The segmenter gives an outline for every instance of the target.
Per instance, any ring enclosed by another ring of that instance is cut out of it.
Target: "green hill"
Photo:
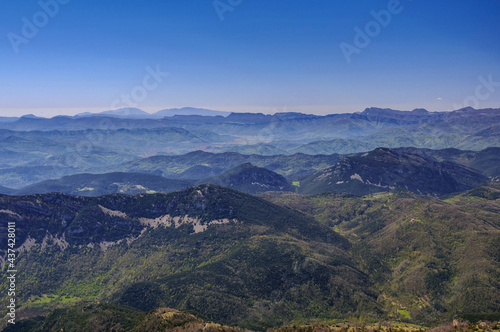
[[[204,180],[199,181],[202,183],[210,183],[234,189],[240,191],[252,194],[262,193],[268,191],[295,191],[294,187],[288,183],[284,177],[274,172],[264,168],[254,166],[249,163],[245,163],[229,170],[217,176]]]
[[[436,324],[445,320],[450,320],[465,313],[475,313],[479,317],[500,312],[500,218],[500,184],[490,183],[443,200],[435,198],[419,196],[407,192],[381,193],[363,198],[344,194],[326,194],[314,196],[302,196],[294,194],[286,194],[265,197],[274,203],[299,210],[334,229],[349,239],[353,245],[351,252],[357,258],[358,266],[370,276],[378,295],[378,301],[391,318],[416,323]]]
[[[130,196],[118,194],[93,198],[54,194],[23,196],[0,196],[0,212],[3,229],[6,222],[15,221],[18,245],[23,244],[17,263],[20,307],[17,312],[20,318],[35,314],[46,314],[54,308],[84,301],[106,301],[148,311],[163,306],[195,311],[213,321],[260,329],[275,326],[282,323],[318,317],[342,317],[361,314],[366,311],[381,313],[367,275],[358,269],[348,253],[350,245],[347,240],[325,226],[293,210],[277,206],[259,198],[214,185],[203,185],[174,193]],[[4,279],[0,285],[1,295],[5,301],[7,283]],[[0,248],[6,248],[6,239],[1,239]]]

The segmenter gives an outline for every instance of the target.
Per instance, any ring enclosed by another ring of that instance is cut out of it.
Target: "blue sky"
[[[270,113],[288,111],[322,114],[359,111],[372,106],[409,110],[422,107],[432,111],[456,109],[465,106],[500,107],[500,6],[500,0],[444,0],[437,3],[423,0],[380,1],[292,0],[182,0],[142,1],[120,0],[23,0],[0,0],[0,112],[4,117],[32,113],[42,116],[102,111],[116,107],[133,106],[152,112],[167,108],[190,106],[230,111],[244,111]],[[346,57],[339,45],[355,46],[356,28],[369,35],[350,56]],[[390,22],[377,23],[372,13],[390,13]],[[150,71],[161,71],[158,81],[151,77]]]

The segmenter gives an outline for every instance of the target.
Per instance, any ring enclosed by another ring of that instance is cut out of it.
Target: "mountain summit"
[[[283,176],[267,169],[255,166],[250,163],[244,163],[220,174],[220,175],[202,181],[202,182],[215,184],[226,187],[253,194],[262,193],[268,191],[294,191],[293,186],[291,186]]]
[[[471,189],[480,184],[488,181],[487,177],[472,169],[450,162],[442,162],[416,155],[386,148],[378,148],[372,151],[359,155],[345,157],[333,167],[317,173],[301,182],[301,191],[308,194],[326,192],[346,192],[361,195],[384,191],[388,191],[399,188],[411,191],[420,194],[438,196]]]

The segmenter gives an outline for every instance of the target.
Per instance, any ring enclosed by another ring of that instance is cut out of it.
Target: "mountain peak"
[[[411,113],[421,115],[425,115],[429,113],[430,112],[425,109],[421,108],[419,108],[412,110]]]
[[[476,109],[470,106],[467,107],[465,107],[457,110],[454,112],[465,112],[476,111]]]
[[[21,115],[21,119],[39,119],[41,118],[33,114],[27,114],[22,116]]]

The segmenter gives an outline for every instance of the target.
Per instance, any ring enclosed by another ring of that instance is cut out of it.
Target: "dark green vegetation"
[[[219,154],[197,151],[178,156],[156,156],[125,163],[117,166],[103,168],[99,171],[119,170],[115,173],[93,174],[79,174],[72,176],[66,176],[58,180],[43,181],[17,190],[0,186],[0,193],[17,195],[37,193],[60,192],[88,196],[95,196],[114,193],[134,194],[148,192],[170,192],[198,183],[213,183],[233,188],[248,193],[258,193],[266,191],[298,191],[304,193],[337,192],[348,192],[361,195],[374,192],[387,191],[397,188],[407,189],[417,193],[433,195],[441,195],[468,189],[488,180],[488,176],[499,176],[500,148],[490,148],[476,152],[452,149],[436,150],[409,148],[388,149],[380,148],[368,153],[355,154],[344,157],[337,155],[324,155],[308,156],[303,154],[271,156],[243,155],[236,153],[223,153]],[[60,168],[17,167],[10,175],[3,174],[7,178],[11,176],[18,178],[37,177],[45,172],[55,175]],[[299,188],[291,188],[289,183],[295,183]],[[257,166],[242,165],[251,162]]]
[[[56,331],[94,332],[101,331],[129,331],[133,332],[156,331],[183,332],[181,331],[200,332],[249,332],[249,330],[210,322],[190,313],[168,308],[160,308],[153,310],[148,313],[128,307],[112,304],[81,304],[68,308],[56,309],[46,317],[39,316],[24,320],[4,328],[1,332],[33,332]],[[268,332],[340,332],[349,331],[354,332],[358,331],[387,332],[420,332],[428,330],[430,332],[475,331],[479,332],[488,331],[495,332],[500,330],[500,322],[491,320],[481,321],[464,322],[456,321],[448,324],[444,324],[429,330],[425,327],[406,323],[400,323],[382,322],[374,324],[354,322],[346,322],[329,324],[321,323],[306,325],[290,325],[269,329]]]
[[[486,109],[478,110],[467,108],[451,112],[430,112],[420,109],[409,112],[375,108],[368,108],[362,112],[350,114],[333,114],[322,116],[298,113],[278,113],[271,115],[248,113],[233,113],[226,117],[218,116],[175,116],[158,119],[142,118],[121,118],[105,114],[89,117],[73,117],[61,116],[50,119],[25,116],[15,121],[0,122],[0,129],[20,131],[54,131],[117,130],[122,129],[126,131],[140,129],[174,128],[187,130],[183,134],[199,132],[208,134],[227,135],[236,139],[234,141],[226,140],[231,146],[210,145],[219,151],[241,145],[266,144],[281,149],[301,149],[306,150],[310,147],[308,143],[319,141],[331,141],[334,145],[339,143],[342,148],[351,146],[357,148],[365,146],[369,150],[379,146],[395,147],[400,146],[411,146],[438,149],[450,147],[478,150],[491,146],[498,146],[499,133],[498,128],[500,109]],[[330,154],[338,151],[325,151],[320,152]],[[334,141],[342,138],[346,141]],[[281,142],[288,141],[288,145]],[[355,152],[351,150],[344,153]]]
[[[443,200],[404,192],[382,193],[364,198],[342,194],[303,196],[293,194],[267,195],[266,200],[214,185],[204,185],[174,193],[130,196],[116,194],[93,198],[54,194],[23,196],[1,196],[0,207],[3,228],[8,221],[16,221],[18,243],[23,243],[18,262],[19,317],[46,315],[58,306],[43,322],[34,318],[25,324],[48,324],[55,321],[67,324],[78,310],[78,323],[122,324],[143,322],[144,313],[160,307],[169,307],[196,312],[212,321],[254,329],[263,329],[285,324],[337,319],[361,319],[366,322],[397,320],[421,324],[437,324],[465,314],[490,314],[500,312],[500,184],[491,183]],[[91,318],[72,305],[90,303],[97,316]],[[0,294],[6,294],[6,282],[2,281]],[[96,308],[94,301],[110,303]],[[1,249],[7,245],[2,237]]]
[[[62,116],[49,119],[26,116],[16,120],[0,122],[0,185],[16,189],[45,180],[82,173],[135,172],[155,172],[168,178],[202,179],[217,175],[233,167],[249,162],[256,166],[270,169],[294,181],[335,164],[335,156],[373,150],[378,147],[398,148],[411,147],[434,149],[452,148],[477,151],[490,147],[500,147],[500,109],[475,110],[468,108],[451,112],[428,112],[424,110],[405,112],[386,109],[369,108],[360,113],[319,116],[296,113],[278,113],[274,115],[232,113],[228,117],[191,115],[156,118],[142,118],[140,110],[131,113],[132,117],[119,118],[114,112],[93,116],[66,117]],[[231,151],[253,156],[227,155],[228,164],[221,167],[219,163],[207,161],[207,165],[180,158],[171,170],[165,165],[148,165],[155,161],[150,159],[133,163],[126,163],[153,156],[184,154],[196,150],[219,153]],[[288,160],[279,154],[291,155],[297,153],[311,154],[311,166],[303,165],[304,154],[291,156]],[[499,175],[494,158],[487,161],[493,168],[484,171],[488,176]],[[476,158],[469,154],[464,163]],[[274,156],[265,160],[264,156]]]
[[[346,157],[334,166],[313,175],[300,182],[300,192],[306,194],[315,194],[325,192],[342,192],[363,195],[400,188],[424,195],[432,195],[439,196],[470,189],[488,181],[487,177],[472,169],[447,161],[442,162],[412,154],[385,148],[378,148],[370,152],[359,155]]]

